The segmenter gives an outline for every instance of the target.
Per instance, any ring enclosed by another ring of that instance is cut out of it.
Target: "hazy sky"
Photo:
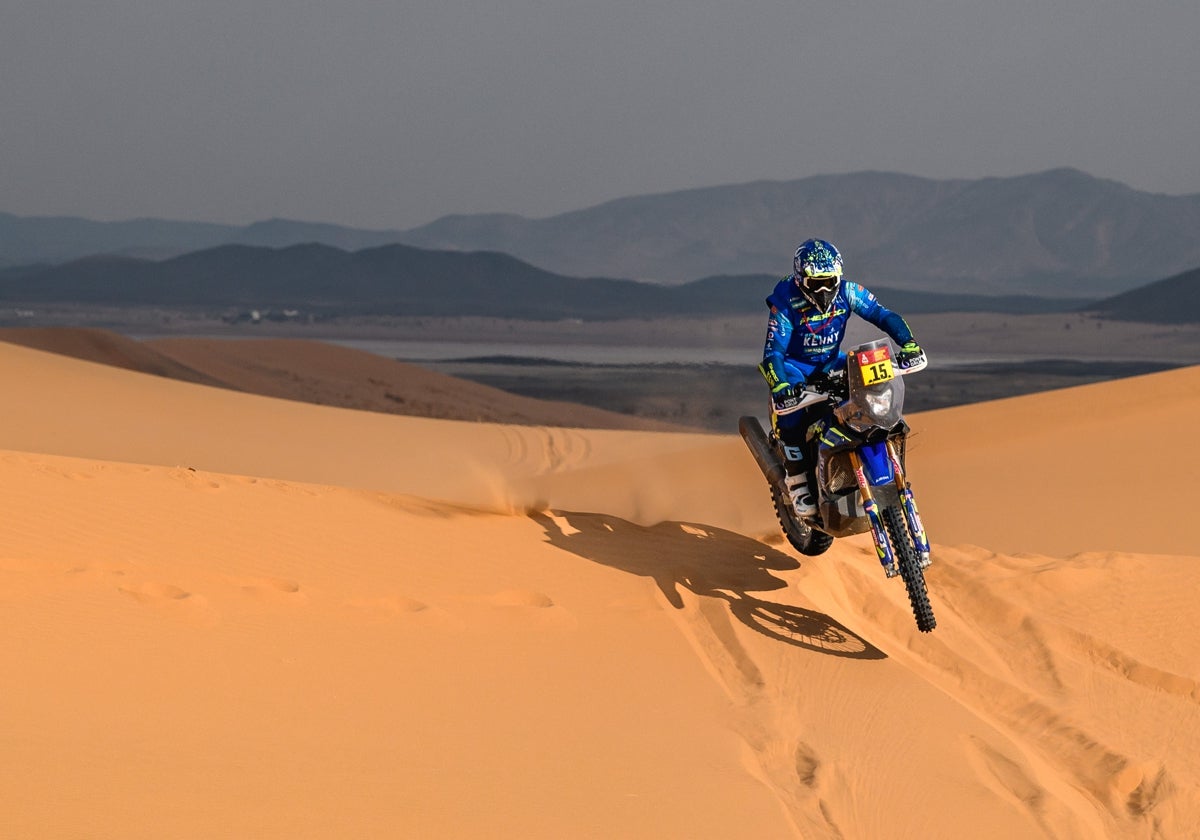
[[[150,216],[241,223],[278,216],[380,228],[414,226],[450,212],[509,211],[539,217],[627,195],[746,181],[873,169],[936,177],[1008,176],[1068,165],[1148,191],[1200,193],[1200,3],[1194,0],[845,0],[824,3],[777,0],[44,0],[4,0],[0,13],[0,210],[28,215],[65,214],[110,219]]]

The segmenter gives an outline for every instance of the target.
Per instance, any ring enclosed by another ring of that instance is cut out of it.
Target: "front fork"
[[[861,457],[857,451],[851,450],[848,454],[862,501],[862,507],[869,520],[874,542],[879,560],[889,578],[899,573],[892,547],[878,510],[878,506],[873,496],[870,483],[865,474]]]
[[[919,556],[920,565],[924,568],[929,564],[931,557],[931,552],[928,538],[918,511],[914,496],[904,474],[903,470],[891,439],[885,441],[888,456],[891,462],[896,484],[905,514],[909,531],[912,537]]]
[[[888,577],[899,574],[895,556],[871,489],[871,483],[865,472],[862,459],[856,450],[848,453],[862,501],[862,506],[870,524],[878,557]],[[887,440],[884,444],[908,527],[923,567],[928,564],[930,557],[930,547],[911,489],[906,482],[900,462],[891,441]]]

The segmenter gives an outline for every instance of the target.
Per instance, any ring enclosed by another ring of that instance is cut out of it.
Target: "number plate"
[[[858,353],[858,361],[863,384],[869,386],[888,381],[895,378],[895,369],[892,362],[890,348],[886,346]]]

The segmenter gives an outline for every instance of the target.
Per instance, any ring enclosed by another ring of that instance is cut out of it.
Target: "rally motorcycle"
[[[816,463],[816,512],[800,519],[786,489],[783,445],[774,431],[766,433],[757,417],[745,416],[739,419],[739,431],[770,485],[775,509],[785,537],[802,554],[813,556],[826,552],[835,538],[870,531],[881,564],[888,578],[899,576],[904,580],[918,629],[927,633],[936,627],[923,572],[930,562],[930,547],[905,471],[905,450],[909,428],[902,416],[904,385],[902,377],[927,367],[924,353],[913,359],[894,361],[890,344],[885,338],[857,346],[847,354],[845,366],[828,374],[814,376],[794,397],[773,407],[778,416],[809,408],[812,421],[805,430],[804,464]]]

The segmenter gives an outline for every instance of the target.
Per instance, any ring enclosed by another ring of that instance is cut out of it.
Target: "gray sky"
[[[776,0],[140,0],[4,0],[0,15],[0,210],[28,215],[63,214],[109,219],[149,216],[241,223],[277,216],[378,228],[414,226],[450,212],[510,211],[539,217],[627,195],[730,183],[872,169],[936,177],[1014,175],[1068,165],[1151,192],[1200,193],[1200,3],[1195,0],[844,0],[823,3]]]

